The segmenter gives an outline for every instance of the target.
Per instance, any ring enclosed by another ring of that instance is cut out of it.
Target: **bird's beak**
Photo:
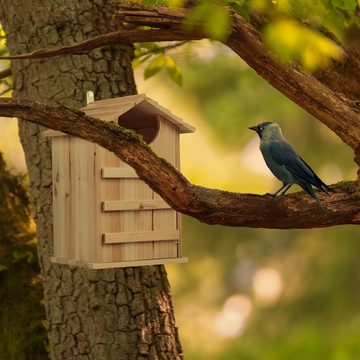
[[[258,126],[250,126],[249,129],[254,131],[257,132],[258,132]]]

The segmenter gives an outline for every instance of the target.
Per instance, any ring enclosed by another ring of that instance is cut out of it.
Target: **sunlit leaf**
[[[159,72],[166,64],[166,59],[164,55],[165,54],[160,54],[154,58],[147,66],[144,71],[144,78],[147,79],[152,76]]]
[[[340,60],[343,54],[342,48],[319,32],[314,31],[294,21],[288,20],[280,20],[267,26],[264,34],[266,43],[273,52],[281,59],[285,61],[297,61],[310,71],[327,65],[331,59]]]
[[[208,37],[217,40],[224,40],[228,35],[231,28],[231,18],[228,7],[214,1],[201,1],[195,6],[193,8],[185,22],[185,27],[190,30],[198,28],[203,30]]]
[[[171,57],[167,56],[166,57],[166,66],[168,73],[170,77],[177,85],[182,86],[182,74],[180,69],[173,59]]]
[[[157,43],[151,42],[147,42],[149,43],[140,43],[136,44],[135,49],[135,57],[137,57],[148,54],[148,53],[153,52],[160,51],[161,48],[160,47]]]
[[[258,11],[266,11],[268,8],[270,4],[271,3],[267,0],[250,0],[250,6],[253,10]]]
[[[231,17],[227,7],[224,6],[214,5],[208,16],[207,20],[204,24],[204,29],[206,34],[211,38],[217,40],[224,40],[228,35],[230,31],[231,25]]]
[[[346,11],[355,11],[355,10],[357,6],[357,0],[332,0],[333,5],[334,5],[339,8]]]
[[[133,59],[132,64],[133,69],[135,69],[140,65],[148,60],[154,55],[151,54],[146,55],[141,57],[138,57]]]
[[[248,20],[250,19],[249,16],[249,11],[248,4],[245,0],[241,0],[235,1],[229,0],[228,3],[229,6],[237,12],[243,17]]]

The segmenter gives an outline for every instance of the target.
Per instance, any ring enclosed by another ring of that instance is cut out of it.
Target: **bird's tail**
[[[335,191],[333,190],[319,179],[321,183],[320,186],[317,187],[320,189],[328,195],[330,195],[330,192],[334,193]]]
[[[318,198],[311,185],[305,182],[301,182],[299,185],[301,186],[303,190],[307,192],[312,198],[314,198],[319,205],[324,211],[325,209],[323,205]],[[322,190],[328,194],[328,192],[322,189]],[[330,187],[329,190],[331,191]]]
[[[310,169],[313,175],[314,179],[312,179],[310,180],[311,184],[321,190],[328,195],[330,195],[330,192],[336,192],[333,190],[321,180],[307,163],[301,158],[300,158],[303,163]],[[310,192],[303,187],[302,188],[310,194],[311,196],[313,196],[309,193]]]

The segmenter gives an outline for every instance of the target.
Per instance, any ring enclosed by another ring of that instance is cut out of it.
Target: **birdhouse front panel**
[[[181,216],[176,212],[144,182],[139,179],[134,169],[119,159],[112,153],[96,144],[60,133],[48,131],[47,135],[52,136],[53,162],[54,237],[54,254],[53,261],[74,264],[96,268],[157,264],[169,262],[182,262],[181,225]],[[179,169],[180,162],[179,134],[194,131],[192,127],[173,115],[144,95],[138,95],[95,102],[82,109],[88,115],[108,121],[118,122],[122,126],[133,130],[140,134],[158,156],[162,157]]]
[[[104,166],[101,170],[102,181],[101,185],[102,193],[102,216],[106,230],[102,235],[104,247],[111,244],[111,259],[102,259],[106,261],[129,261],[141,259],[148,259],[175,258],[179,256],[180,238],[179,234],[181,225],[178,214],[158,195],[145,183],[139,179],[135,171],[108,151],[104,150]],[[173,125],[159,118],[159,122],[164,122],[151,146],[157,154],[175,165],[176,161],[175,140],[178,136]],[[161,145],[166,137],[167,145]]]

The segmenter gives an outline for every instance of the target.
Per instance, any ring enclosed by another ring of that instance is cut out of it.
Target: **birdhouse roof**
[[[153,100],[143,94],[134,95],[109,99],[91,102],[86,106],[80,109],[90,116],[95,117],[109,121],[117,122],[118,118],[129,111],[134,109],[134,117],[145,116],[155,116],[157,113],[174,125],[180,133],[191,133],[195,131],[194,127],[186,123],[180,118],[176,116]]]

